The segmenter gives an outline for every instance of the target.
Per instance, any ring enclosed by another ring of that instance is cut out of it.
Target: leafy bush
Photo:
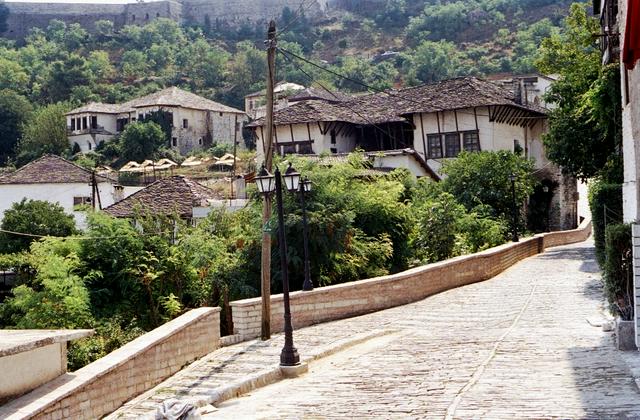
[[[12,205],[4,214],[0,227],[4,230],[32,235],[53,236],[68,236],[77,233],[73,216],[67,214],[59,204],[40,200],[29,200],[25,199]],[[0,253],[14,253],[28,249],[30,244],[34,241],[35,237],[11,234],[12,233],[0,232]]]
[[[633,260],[632,251],[631,228],[630,224],[611,224],[606,226],[605,232],[605,246],[606,256],[604,264],[603,275],[605,293],[611,309],[611,312],[618,315],[624,320],[632,320],[634,312],[633,271]]]
[[[457,159],[446,162],[442,170],[448,177],[442,182],[443,190],[450,193],[470,211],[480,205],[490,208],[492,217],[508,219],[511,217],[513,204],[512,185],[509,178],[512,173],[516,175],[516,202],[522,204],[532,192],[536,182],[532,175],[533,169],[533,161],[507,151],[494,152],[484,151],[482,152],[461,152]],[[520,222],[518,226],[524,226]]]
[[[605,245],[605,230],[607,225],[621,223],[622,221],[622,186],[618,184],[609,184],[599,180],[597,180],[591,183],[589,190],[589,205],[592,217],[596,255],[599,265],[603,268],[606,256]]]

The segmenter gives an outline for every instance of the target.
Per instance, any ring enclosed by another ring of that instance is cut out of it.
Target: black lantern
[[[298,191],[300,180],[300,174],[293,168],[290,162],[289,165],[283,176],[284,181],[286,187],[289,192],[294,192]]]
[[[263,165],[259,173],[255,178],[256,185],[259,192],[264,195],[267,195],[275,191],[275,179],[274,175],[270,174]]]
[[[519,242],[518,231],[518,212],[516,194],[515,183],[517,179],[517,176],[514,172],[509,175],[509,179],[511,183],[512,191],[512,211],[513,215],[512,238],[512,242]]]

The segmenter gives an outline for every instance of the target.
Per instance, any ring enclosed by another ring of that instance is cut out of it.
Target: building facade
[[[525,83],[514,83],[511,88],[474,77],[465,77],[415,87],[352,98],[342,102],[332,103],[316,100],[298,102],[274,113],[274,152],[280,154],[308,154],[315,155],[347,153],[359,148],[367,152],[388,152],[408,149],[414,151],[439,177],[443,163],[449,159],[455,159],[461,151],[488,151],[509,150],[535,160],[535,175],[541,182],[536,195],[538,204],[546,209],[547,219],[536,229],[553,230],[576,228],[578,221],[578,207],[577,180],[562,174],[560,169],[546,158],[541,137],[547,130],[546,109],[537,101],[518,90]],[[257,137],[259,162],[265,154],[265,132],[263,119],[250,123]]]
[[[171,87],[149,95],[121,104],[91,103],[66,113],[68,136],[71,147],[82,152],[92,151],[100,143],[110,141],[123,131],[128,123],[143,120],[155,113],[161,112],[170,121],[171,131],[169,147],[183,154],[196,150],[204,150],[216,143],[226,143],[231,144],[242,139],[242,126],[247,119],[245,112],[215,102],[175,87]]]

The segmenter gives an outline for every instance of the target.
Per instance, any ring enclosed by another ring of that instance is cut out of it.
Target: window
[[[172,139],[172,145],[173,147],[177,147],[177,139],[178,138],[174,137]]]
[[[71,118],[71,131],[75,131],[76,127],[76,122],[75,118]]]
[[[147,12],[145,15],[145,20],[149,20],[149,15]]]
[[[133,22],[135,22],[136,18],[135,15],[132,15],[131,20]]]
[[[291,154],[295,154],[296,152],[296,145],[294,144],[284,144],[282,145],[281,146],[281,154],[284,155]]]
[[[298,151],[299,154],[313,154],[313,151],[311,142],[305,142],[307,143],[303,143],[299,144]]]
[[[449,133],[445,134],[445,150],[447,158],[457,157],[460,152],[460,136],[458,132],[454,133]]]
[[[82,129],[85,130],[87,129],[87,117],[82,117]]]
[[[514,146],[513,150],[515,154],[521,154],[523,150],[518,139],[514,139]]]
[[[471,132],[463,132],[463,146],[465,151],[474,152],[480,151],[479,134],[476,130]]]
[[[428,157],[434,159],[441,158],[443,157],[442,153],[441,134],[427,134],[428,148]]]
[[[336,144],[336,134],[335,130],[331,130],[330,132],[331,144],[334,145]]]
[[[91,116],[91,128],[93,129],[97,129],[98,127],[97,120],[97,116]]]
[[[92,150],[92,146],[91,142],[87,141],[88,150]]]
[[[156,13],[156,17],[159,18],[160,17],[160,13],[158,13],[160,12]]]
[[[337,153],[337,148],[330,148],[330,152],[333,154],[337,154],[338,152]]]
[[[223,112],[219,112],[219,116],[222,117],[223,116]]]
[[[199,138],[198,140],[198,144],[201,145],[203,144],[202,138]]]
[[[85,196],[75,196],[77,197],[73,197],[73,203],[74,207],[77,206],[81,205],[90,204],[91,202],[91,197]]]
[[[183,128],[188,128],[188,119],[183,119]]]

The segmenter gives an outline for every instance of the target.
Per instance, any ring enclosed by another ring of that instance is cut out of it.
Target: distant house
[[[448,159],[456,158],[461,151],[504,150],[514,151],[533,159],[545,191],[539,198],[549,215],[546,229],[574,228],[577,224],[577,184],[575,179],[563,176],[558,168],[550,163],[543,149],[542,136],[547,130],[547,109],[524,91],[534,80],[496,83],[472,77],[462,77],[429,84],[356,97],[344,101],[331,103],[319,100],[310,100],[295,103],[274,113],[274,152],[280,154],[312,154],[316,155],[348,153],[356,149],[385,154],[410,149],[427,164],[431,171],[439,174],[443,163]],[[247,125],[255,131],[258,141],[258,161],[264,156],[264,118]],[[395,158],[398,167],[406,167],[407,163]]]
[[[139,216],[147,214],[167,216],[176,215],[182,219],[195,223],[208,215],[212,208],[224,206],[231,207],[240,205],[239,201],[244,205],[244,200],[224,200],[220,194],[184,176],[177,175],[158,180],[127,198],[104,209],[104,212],[115,217],[134,219]]]
[[[266,109],[265,105],[266,99],[266,90],[264,89],[245,96],[245,111],[252,119],[261,118],[266,115]],[[289,106],[288,97],[299,91],[304,90],[304,86],[295,83],[285,82],[278,82],[274,88],[274,109],[277,110]]]
[[[160,111],[165,112],[171,125],[171,142],[169,146],[183,154],[196,150],[208,149],[214,142],[233,144],[234,139],[242,139],[241,125],[247,118],[245,112],[218,103],[175,87],[171,87],[121,104],[90,103],[66,113],[69,144],[83,152],[92,150],[102,142],[107,142],[123,131],[127,124],[134,121],[141,120],[152,113]]]
[[[118,186],[114,180],[100,175],[95,175],[95,197],[96,203],[92,203],[94,195],[94,190],[92,186],[93,172],[55,155],[46,155],[12,172],[0,176],[0,219],[12,205],[25,199],[49,201],[61,205],[68,214],[73,214],[79,227],[84,227],[84,213],[76,211],[76,206],[83,205],[92,205],[106,207],[134,192],[140,188]]]

